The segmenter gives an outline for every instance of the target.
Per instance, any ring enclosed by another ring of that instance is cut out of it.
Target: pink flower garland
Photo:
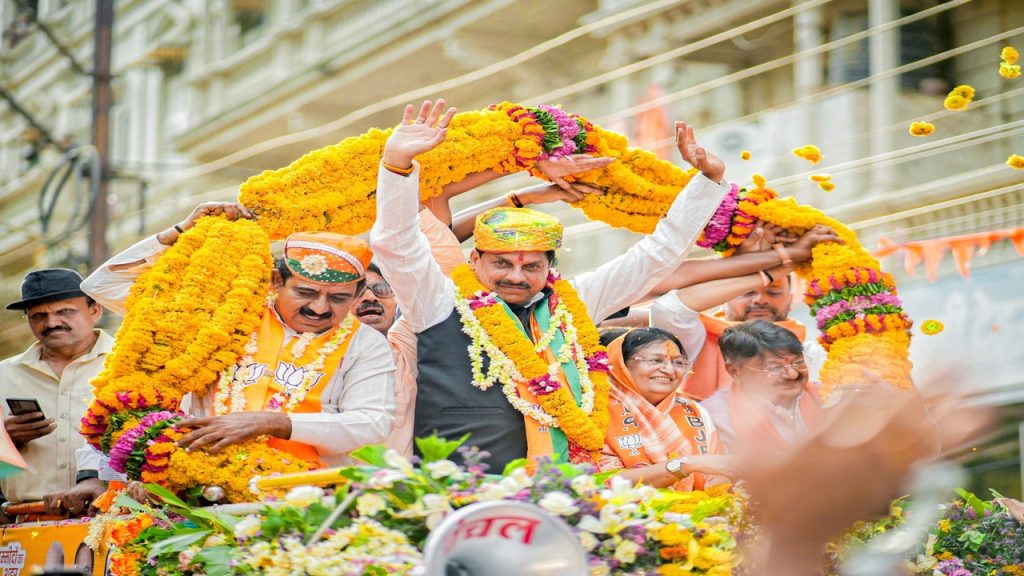
[[[857,296],[849,300],[839,301],[833,304],[823,307],[817,311],[816,316],[817,325],[820,330],[824,330],[829,322],[836,316],[844,312],[851,312],[862,315],[868,309],[879,306],[887,306],[901,307],[901,302],[896,295],[889,293],[881,293],[868,296]]]
[[[698,246],[710,249],[727,238],[731,230],[733,216],[737,208],[739,197],[739,186],[733,182],[729,191],[706,226],[697,242]]]
[[[167,411],[148,413],[141,419],[138,425],[129,430],[124,432],[110,451],[109,458],[110,467],[120,473],[124,473],[128,460],[131,456],[138,440],[143,437],[149,428],[160,422],[182,416],[178,413]]]

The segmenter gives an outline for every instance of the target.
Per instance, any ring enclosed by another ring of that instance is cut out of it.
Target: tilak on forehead
[[[348,284],[357,282],[365,277],[366,270],[372,259],[372,252],[366,242],[356,237],[328,232],[303,232],[291,235],[286,239],[284,247],[284,258],[286,266],[297,276],[314,283],[323,284]]]
[[[499,207],[486,211],[477,217],[474,228],[475,246],[479,251],[503,253],[539,251],[544,252],[556,250],[562,245],[563,225],[555,218],[545,213],[526,208]]]

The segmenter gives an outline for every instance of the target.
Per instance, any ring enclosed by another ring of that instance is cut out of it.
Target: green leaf
[[[381,567],[371,565],[366,568],[362,576],[386,576],[389,574],[387,570]]]
[[[965,532],[959,537],[959,541],[966,543],[967,547],[974,551],[978,551],[978,550],[985,539],[985,534],[977,530],[972,529]]]
[[[190,510],[191,508],[188,504],[179,498],[172,492],[164,487],[154,483],[147,483],[144,486],[149,492],[159,497],[167,504],[173,506]]]
[[[610,470],[612,471],[601,472],[593,475],[594,480],[597,485],[600,486],[604,485],[607,480],[619,472],[618,470]]]
[[[191,530],[185,532],[181,532],[156,543],[149,551],[148,558],[153,558],[165,553],[177,553],[185,550],[194,544],[204,539],[214,532],[209,529]]]
[[[127,508],[135,512],[145,513],[162,520],[170,524],[170,521],[163,512],[144,504],[138,502],[129,496],[125,492],[121,492],[116,498],[113,506]]]
[[[469,439],[471,434],[467,433],[457,440],[453,441],[449,441],[434,435],[424,438],[416,438],[415,441],[422,455],[422,462],[425,464],[431,462],[447,459],[452,453]]]
[[[979,517],[984,515],[986,511],[992,509],[991,505],[986,503],[980,499],[974,494],[963,489],[957,489],[957,493],[964,501],[966,505],[972,508]]]
[[[362,461],[373,466],[384,467],[388,466],[384,456],[388,447],[381,445],[367,445],[351,452],[350,456]]]
[[[217,546],[204,549],[194,557],[195,561],[202,563],[206,576],[229,576],[232,571],[229,563],[232,558],[233,549],[229,546]]]
[[[502,476],[508,476],[517,469],[525,467],[529,462],[529,460],[525,458],[519,458],[511,461],[507,463],[502,472]]]

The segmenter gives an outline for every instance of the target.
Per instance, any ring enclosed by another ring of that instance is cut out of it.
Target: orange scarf
[[[294,344],[287,346],[285,326],[272,306],[268,306],[258,330],[258,347],[253,359],[262,370],[256,380],[245,388],[246,411],[263,411],[267,409],[267,403],[275,394],[286,389],[288,383],[301,384],[303,372],[319,355],[320,348],[330,341],[340,327],[335,327],[319,335],[310,342],[300,358],[294,358],[292,352]],[[350,333],[337,349],[325,359],[322,369],[314,379],[314,383],[303,399],[294,409],[295,413],[321,413],[321,394],[335,374],[359,325],[358,321],[354,321]],[[315,448],[309,445],[280,438],[271,438],[267,441],[269,446],[295,455],[319,466],[323,465]]]
[[[724,330],[741,322],[731,321],[725,318],[723,311],[719,311],[714,314],[701,313],[700,318],[707,332],[707,339],[696,359],[691,358],[693,372],[684,384],[684,391],[701,401],[720,389],[727,389],[731,387],[731,378],[725,368],[725,364],[718,346],[718,339]],[[802,343],[806,339],[806,327],[799,321],[788,319],[775,323],[793,332]]]
[[[655,406],[644,397],[625,364],[622,348],[625,335],[610,343],[607,349],[612,379],[609,407],[611,420],[606,436],[605,457],[614,456],[626,468],[655,464],[682,454],[715,454],[723,452],[713,429],[708,426],[696,402],[677,392],[669,395]],[[681,480],[673,487],[678,490],[702,490],[706,481],[706,475],[696,472]]]
[[[729,393],[729,405],[730,417],[736,436],[738,445],[760,447],[768,442],[775,447],[782,448],[791,444],[778,431],[768,415],[764,414],[765,407],[753,398],[740,386],[733,386]],[[820,398],[814,385],[808,381],[805,385],[797,407],[805,425],[810,429],[819,419],[822,411]]]

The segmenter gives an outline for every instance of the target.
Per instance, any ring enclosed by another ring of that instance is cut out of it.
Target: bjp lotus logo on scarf
[[[266,368],[266,364],[252,363],[245,366],[239,366],[234,375],[234,381],[242,383],[245,387],[252,385],[263,376]]]
[[[274,378],[276,383],[291,393],[299,389],[308,379],[307,390],[311,389],[316,385],[323,374],[304,367],[299,367],[287,362],[280,362],[277,367]]]
[[[630,451],[630,455],[639,455],[639,449],[643,444],[643,443],[640,433],[630,434],[616,437],[617,443],[621,449],[628,450]]]

